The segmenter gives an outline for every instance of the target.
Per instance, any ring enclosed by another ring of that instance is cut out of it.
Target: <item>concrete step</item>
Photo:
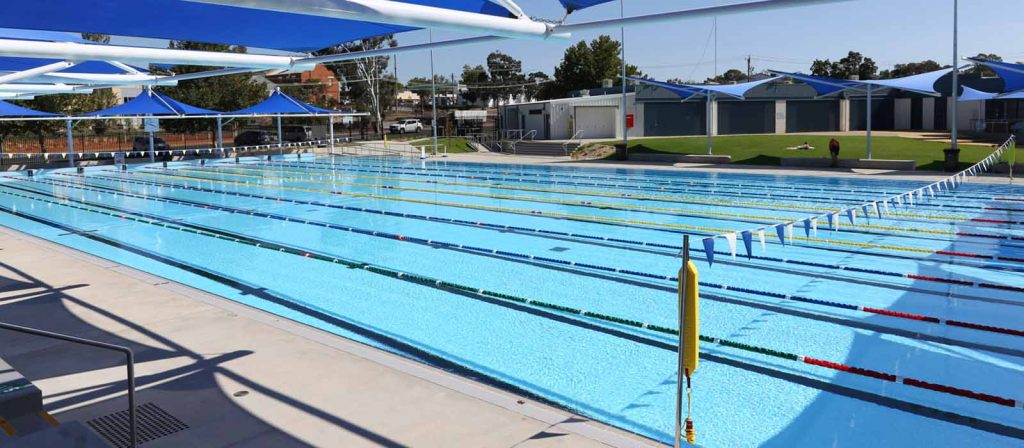
[[[544,156],[563,157],[567,155],[566,150],[561,143],[529,142],[521,142],[515,145],[516,148],[515,155]],[[568,149],[570,154],[574,148],[571,144]]]
[[[0,444],[7,448],[65,447],[84,448],[111,448],[110,444],[85,425],[79,422],[70,422],[68,423],[8,439],[0,437]]]

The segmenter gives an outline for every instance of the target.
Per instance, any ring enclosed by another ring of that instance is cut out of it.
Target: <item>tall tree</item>
[[[106,44],[110,44],[110,36],[105,34],[81,33],[81,37],[86,40]]]
[[[876,79],[878,69],[877,64],[870,58],[866,58],[860,52],[850,51],[847,56],[837,61],[833,62],[827,59],[823,60],[816,60],[812,63],[811,70],[811,74],[815,76],[821,76],[842,79],[848,79],[855,75],[862,79]]]
[[[266,86],[256,81],[248,73],[204,78],[182,81],[177,86],[157,87],[159,91],[179,101],[195,106],[214,110],[231,111],[251,106],[266,98],[267,93]],[[186,132],[209,131],[214,129],[215,123],[209,119],[184,119],[180,120],[167,120],[160,124],[166,129],[173,132]],[[247,51],[246,47],[202,43],[187,41],[170,41],[169,48],[186,50],[243,53]],[[183,74],[199,72],[215,69],[210,67],[180,65],[169,68],[175,74]]]
[[[461,84],[463,84],[465,89],[462,93],[462,98],[469,103],[474,103],[478,101],[487,102],[490,98],[490,94],[487,89],[483,88],[490,83],[490,77],[484,66],[480,65],[473,67],[468,65],[464,65],[461,77]]]
[[[73,94],[62,94],[38,96],[34,99],[21,104],[25,107],[47,112],[69,115],[76,115],[112,107],[115,103],[115,98],[110,89],[101,89],[87,95]],[[48,152],[46,145],[46,137],[63,134],[65,130],[65,121],[24,121],[18,130],[34,134],[37,138],[40,152],[44,153]]]
[[[880,78],[885,79],[898,78],[936,71],[949,66],[943,66],[933,60],[927,60],[919,62],[913,62],[901,64],[896,64],[892,69],[884,70],[880,73]]]
[[[564,96],[573,91],[599,87],[604,79],[611,79],[615,85],[621,85],[621,60],[620,56],[621,44],[607,35],[602,35],[588,44],[583,40],[567,49],[560,64],[555,70],[555,85],[551,87],[554,96]],[[635,66],[627,64],[627,76],[643,76],[639,69]]]
[[[344,63],[328,65],[342,84],[343,88],[342,92],[352,101],[357,109],[369,111],[375,119],[374,125],[378,132],[384,132],[384,113],[394,106],[399,84],[393,74],[389,73],[390,56],[378,56],[358,59]],[[384,35],[341,44],[318,51],[316,55],[325,55],[367,51],[393,47],[399,45],[392,35]]]
[[[974,64],[971,68],[967,70],[967,73],[978,75],[985,77],[992,77],[996,76],[996,73],[986,66],[978,64]],[[999,55],[980,53],[972,58],[975,59],[987,61],[1001,62],[1004,60]]]
[[[526,81],[525,93],[527,97],[526,100],[535,99],[546,97],[546,92],[550,87],[551,79],[545,72],[533,72],[528,75]]]
[[[494,51],[487,56],[486,64],[491,84],[490,89],[490,93],[499,105],[518,94],[524,92],[526,78],[522,71],[522,62],[510,56],[499,51]]]
[[[709,78],[704,82],[709,83],[725,84],[738,83],[747,81],[747,74],[738,69],[730,69],[725,72],[712,78]]]

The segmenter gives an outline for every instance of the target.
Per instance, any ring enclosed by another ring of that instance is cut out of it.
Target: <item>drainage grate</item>
[[[179,432],[189,428],[189,426],[155,404],[151,403],[146,403],[137,407],[137,421],[138,443],[141,444]],[[124,410],[90,420],[87,423],[90,427],[114,446],[120,448],[126,448],[130,447],[129,436],[129,426],[128,411]]]
[[[549,250],[549,251],[556,252],[564,252],[570,250],[569,248],[563,247],[554,247],[550,249]]]

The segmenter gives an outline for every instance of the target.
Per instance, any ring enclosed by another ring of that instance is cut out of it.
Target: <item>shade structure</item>
[[[770,71],[774,74],[802,82],[813,88],[818,96],[826,96],[857,88],[861,86],[857,81],[846,80],[787,72],[775,71]]]
[[[3,5],[4,11],[0,16],[0,27],[47,31],[73,31],[136,37],[195,41],[292,51],[310,51],[364,38],[412,30],[417,28],[359,21],[321,17],[183,0],[6,0]],[[404,0],[408,3],[504,17],[510,13],[490,0]],[[142,16],[131,16],[128,11],[143,12]]]
[[[881,87],[885,87],[930,95],[940,95],[935,89],[935,85],[938,80],[952,72],[953,68],[947,68],[929,72],[900,78],[879,80],[871,80],[859,81],[862,83]]]
[[[0,100],[0,117],[56,117],[60,115],[34,110],[22,107]]]
[[[958,101],[962,102],[981,101],[994,99],[999,94],[981,91],[966,86],[962,86],[963,91],[958,100]]]
[[[216,111],[201,108],[182,103],[151,89],[147,89],[142,93],[130,101],[114,107],[84,114],[84,116],[178,116],[200,115],[206,116],[223,114]]]
[[[615,0],[559,0],[560,2],[565,8],[570,13],[574,11],[594,6],[601,4],[608,3]]]
[[[717,121],[713,119],[714,109],[713,105],[717,96],[725,96],[740,99],[745,99],[745,95],[749,90],[766,83],[774,81],[781,78],[777,76],[750,82],[734,84],[679,84],[655,81],[647,79],[627,76],[626,79],[641,83],[658,86],[669,90],[686,99],[702,95],[706,100],[706,118],[707,154],[711,155],[713,151],[713,138],[714,132],[713,123]]]
[[[1009,93],[1024,90],[1024,65],[993,61],[988,61],[976,59],[968,59],[977,64],[985,66],[993,70],[1004,82],[1004,86],[1001,93]]]
[[[318,114],[326,115],[340,112],[321,108],[307,104],[281,92],[280,89],[275,89],[268,98],[257,104],[247,108],[227,113],[227,115],[244,115],[257,114],[261,115],[274,114],[286,115],[291,114],[299,114],[303,115]]]

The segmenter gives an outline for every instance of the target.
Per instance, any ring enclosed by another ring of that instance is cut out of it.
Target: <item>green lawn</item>
[[[466,139],[462,137],[438,137],[438,151],[439,153],[444,151],[445,146],[447,146],[447,152],[451,154],[456,153],[463,153],[476,152],[468,143]],[[411,145],[417,148],[425,146],[427,151],[429,152],[433,150],[433,138],[427,138],[410,142]]]
[[[823,135],[758,135],[754,136],[716,136],[713,141],[714,154],[731,155],[733,163],[756,165],[778,165],[782,157],[829,157],[828,144],[831,136]],[[948,144],[888,136],[875,136],[873,140],[873,159],[917,160],[920,170],[943,170],[943,150]],[[702,136],[633,140],[630,145],[630,151],[650,153],[706,154],[706,137]],[[866,145],[864,136],[839,136],[841,158],[866,158]],[[991,146],[961,145],[961,164],[967,166],[980,160],[995,150]],[[800,145],[806,142],[815,150],[787,150],[786,148]],[[1024,150],[1018,148],[1017,161],[1024,161]]]

